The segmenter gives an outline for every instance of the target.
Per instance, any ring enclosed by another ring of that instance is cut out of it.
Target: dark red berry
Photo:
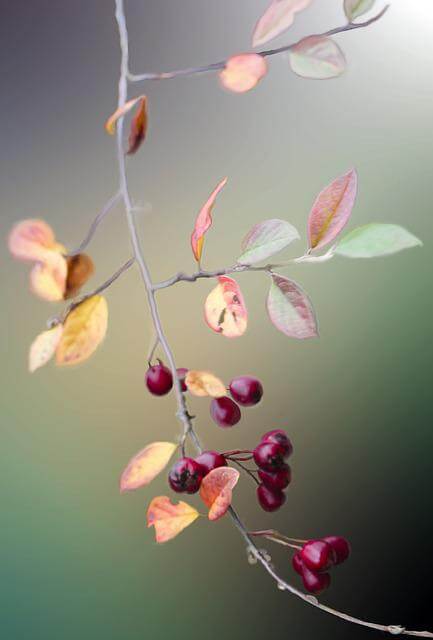
[[[334,550],[330,544],[323,540],[309,540],[303,547],[301,551],[301,557],[306,567],[313,571],[325,571],[333,565],[335,564],[337,557]]]
[[[214,398],[211,403],[210,410],[211,415],[215,423],[222,427],[231,427],[238,423],[241,418],[241,412],[237,404],[227,396],[219,398]]]
[[[351,548],[349,542],[345,538],[337,536],[327,536],[322,539],[329,544],[333,549],[335,553],[336,557],[335,564],[340,564],[344,562],[349,557],[351,552]]]
[[[242,376],[234,378],[229,385],[230,392],[234,400],[242,406],[252,406],[258,403],[261,399],[263,395],[263,388],[261,382],[256,378],[249,376]]]
[[[253,452],[254,459],[258,467],[267,471],[277,471],[285,466],[284,460],[285,454],[284,448],[277,444],[269,442],[265,442],[258,445]]]
[[[160,364],[151,366],[146,373],[145,380],[147,388],[154,395],[161,396],[169,393],[173,385],[173,379],[171,371],[161,362],[158,363]]]
[[[177,368],[177,373],[181,386],[182,393],[187,391],[187,387],[185,381],[186,374],[188,373],[188,369],[184,368]]]
[[[271,512],[278,510],[285,503],[286,499],[286,495],[280,490],[272,490],[267,487],[263,484],[260,484],[257,488],[257,497],[261,507],[266,511]]]
[[[302,576],[305,566],[303,562],[299,552],[296,552],[293,557],[292,560],[292,565],[295,572]]]
[[[261,439],[262,442],[269,442],[277,444],[284,448],[285,452],[285,457],[289,457],[293,451],[293,447],[290,440],[287,435],[285,431],[280,429],[276,429],[268,432],[263,435]]]
[[[286,488],[289,484],[291,480],[291,468],[287,465],[283,465],[281,468],[275,471],[267,471],[263,469],[259,469],[258,475],[262,483],[269,488],[273,490],[277,489],[281,490]]]
[[[321,593],[329,587],[331,581],[329,573],[317,573],[309,569],[305,565],[302,574],[303,583],[306,590],[311,593],[317,595]]]
[[[215,469],[223,466],[227,466],[227,461],[223,455],[215,451],[205,451],[195,458],[195,461],[205,470],[206,474]]]
[[[180,493],[185,492],[190,494],[195,493],[199,490],[202,480],[205,474],[205,470],[198,462],[191,458],[185,457],[180,459],[175,463],[170,472],[168,477],[171,488],[176,492]]]

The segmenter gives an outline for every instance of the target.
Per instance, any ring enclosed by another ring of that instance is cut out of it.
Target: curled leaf
[[[205,302],[205,319],[209,327],[216,332],[230,338],[240,337],[246,331],[248,314],[242,294],[238,284],[233,279],[226,276],[220,276],[218,279],[218,284],[209,294]]]
[[[291,48],[289,56],[291,67],[294,73],[304,78],[321,80],[333,78],[339,76],[345,71],[346,63],[344,53],[333,39],[321,36],[310,36],[302,40]]]
[[[284,220],[274,219],[270,219],[253,226],[243,240],[241,247],[243,252],[237,261],[240,264],[249,265],[263,260],[277,253],[292,242],[300,237],[298,232],[294,226]]]
[[[346,174],[336,179],[320,193],[315,202],[311,211],[308,222],[308,230],[310,249],[316,249],[321,248],[332,241],[337,237],[349,220],[355,202],[357,191],[357,175],[355,170],[351,170]]]
[[[400,225],[373,223],[356,228],[341,240],[335,248],[334,253],[351,258],[370,258],[384,256],[394,254],[400,251],[417,246],[421,246],[422,242],[415,236]]]
[[[230,467],[220,467],[213,470],[205,476],[201,484],[200,491],[200,497],[209,509],[208,517],[210,521],[214,521],[220,518],[227,512],[232,500],[232,491],[238,481],[240,475],[238,471]]]
[[[267,310],[271,321],[275,327],[286,335],[293,338],[301,340],[316,337],[318,334],[317,323],[313,307],[309,298],[299,285],[285,277],[277,274],[272,274],[272,282],[267,301]]]
[[[120,489],[121,493],[139,488],[148,484],[165,468],[177,447],[177,445],[169,442],[155,442],[148,445],[131,459],[122,474],[120,480]]]
[[[84,361],[89,358],[103,340],[106,334],[108,318],[108,308],[105,298],[99,295],[94,295],[81,303],[69,313],[64,323],[64,329],[56,354],[56,360],[57,364],[63,366],[77,364]]]
[[[147,98],[144,96],[140,98],[136,113],[131,123],[129,139],[129,147],[127,153],[129,155],[135,154],[141,145],[145,138],[148,124],[147,105]]]
[[[312,0],[272,0],[266,11],[256,24],[253,35],[253,47],[262,45],[280,35],[292,26],[296,14],[309,6]]]
[[[120,118],[124,116],[141,100],[146,96],[141,95],[128,101],[121,107],[118,108],[107,120],[105,124],[105,129],[108,134],[113,135],[115,134],[117,122]]]
[[[200,397],[209,396],[213,398],[219,398],[227,395],[227,391],[223,382],[212,373],[205,371],[199,371],[189,370],[185,378],[185,383],[189,391],[194,395]]]
[[[47,363],[53,356],[60,341],[63,330],[63,326],[59,324],[54,327],[38,335],[31,345],[29,352],[29,362],[28,367],[30,372],[32,373]]]
[[[31,270],[30,275],[30,288],[33,293],[44,300],[53,302],[62,300],[64,297],[67,275],[67,263],[62,254],[52,251],[46,258],[46,262],[36,263]]]
[[[373,8],[376,0],[344,0],[344,10],[347,18],[350,22],[366,13]]]
[[[52,228],[42,220],[36,219],[27,219],[16,224],[9,235],[8,242],[9,249],[12,255],[16,258],[25,261],[30,261],[45,262],[53,250],[58,248]]]
[[[86,254],[82,253],[67,258],[67,276],[64,297],[66,299],[73,297],[78,293],[81,288],[94,273],[94,264],[91,258]]]
[[[198,511],[186,503],[181,501],[176,505],[172,503],[168,497],[162,496],[153,498],[148,508],[147,515],[147,527],[155,526],[156,543],[162,543],[167,542],[175,537],[183,530],[190,525],[197,519],[199,515]]]
[[[266,74],[268,69],[267,63],[264,57],[258,54],[252,53],[245,53],[233,56],[227,61],[225,67],[219,74],[220,81],[223,87],[235,93],[243,93],[253,89]]]
[[[202,253],[205,234],[212,224],[212,210],[218,195],[227,183],[228,178],[226,177],[220,182],[211,194],[197,216],[193,232],[191,236],[191,245],[194,256],[198,263],[200,262]]]

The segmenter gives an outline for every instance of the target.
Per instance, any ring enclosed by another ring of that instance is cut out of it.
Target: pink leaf
[[[288,336],[297,339],[306,339],[318,336],[317,324],[313,307],[309,298],[299,285],[285,277],[277,274],[272,274],[272,282],[267,301],[267,310],[271,321],[276,328]]]
[[[220,276],[218,279],[219,283],[210,293],[205,302],[205,318],[208,325],[212,330],[229,338],[240,337],[246,331],[248,315],[243,296],[239,287],[235,280],[226,276]]]
[[[346,174],[334,181],[320,193],[315,202],[311,211],[308,222],[308,226],[309,244],[311,249],[316,249],[321,248],[334,240],[344,228],[350,217],[355,202],[357,191],[357,175],[355,170],[351,170]]]
[[[50,226],[42,220],[36,219],[27,219],[16,224],[13,228],[9,236],[8,243],[10,251],[15,258],[26,261],[32,261],[45,262],[53,250],[57,247],[55,239],[54,233]]]
[[[226,176],[218,185],[212,193],[207,201],[199,213],[197,217],[191,239],[191,245],[194,256],[197,262],[200,262],[203,247],[204,237],[205,234],[212,224],[212,210],[218,195],[227,183],[228,178]]]
[[[305,9],[310,5],[312,0],[273,0],[256,25],[253,36],[253,47],[262,45],[280,35],[290,27],[292,26],[295,18],[295,14]]]
[[[219,74],[220,81],[223,87],[235,93],[243,93],[253,89],[266,74],[268,69],[268,66],[264,57],[258,54],[252,53],[246,53],[231,57],[227,62],[224,69]]]
[[[337,43],[333,39],[320,36],[309,36],[291,48],[289,55],[291,67],[294,73],[304,78],[319,80],[331,79],[339,76],[346,70],[346,60],[343,52]]]
[[[209,509],[208,518],[212,521],[219,519],[227,512],[232,500],[232,491],[238,481],[240,475],[238,471],[230,467],[221,467],[213,470],[205,476],[201,484],[200,491],[200,497]]]
[[[165,468],[177,447],[176,444],[168,442],[155,442],[148,445],[131,459],[122,474],[120,481],[120,489],[121,493],[139,488],[148,484]]]

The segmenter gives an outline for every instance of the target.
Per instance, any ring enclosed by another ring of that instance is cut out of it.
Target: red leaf
[[[233,279],[226,276],[220,276],[218,279],[219,283],[210,293],[205,302],[205,318],[209,327],[216,332],[230,338],[239,337],[246,331],[248,314],[242,294],[238,284]]]
[[[141,145],[145,138],[148,124],[147,105],[147,99],[144,95],[140,100],[135,114],[131,124],[129,139],[129,147],[127,153],[129,155],[135,154]]]
[[[191,245],[194,256],[198,263],[200,263],[202,252],[205,232],[212,226],[212,210],[218,195],[227,183],[228,178],[226,176],[218,185],[212,193],[207,201],[199,213],[197,217],[191,239]]]

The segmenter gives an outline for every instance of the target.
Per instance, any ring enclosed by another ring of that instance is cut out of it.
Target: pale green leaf
[[[243,239],[241,247],[243,252],[237,261],[239,264],[250,265],[262,261],[278,252],[300,237],[298,232],[294,226],[284,220],[274,219],[269,219],[254,226]]]
[[[346,257],[355,258],[369,258],[390,255],[409,248],[422,245],[422,243],[418,238],[401,226],[392,224],[388,224],[372,223],[355,229],[341,240],[333,252]]]
[[[375,0],[344,0],[344,9],[346,16],[350,22],[366,13],[372,9],[375,3]]]

